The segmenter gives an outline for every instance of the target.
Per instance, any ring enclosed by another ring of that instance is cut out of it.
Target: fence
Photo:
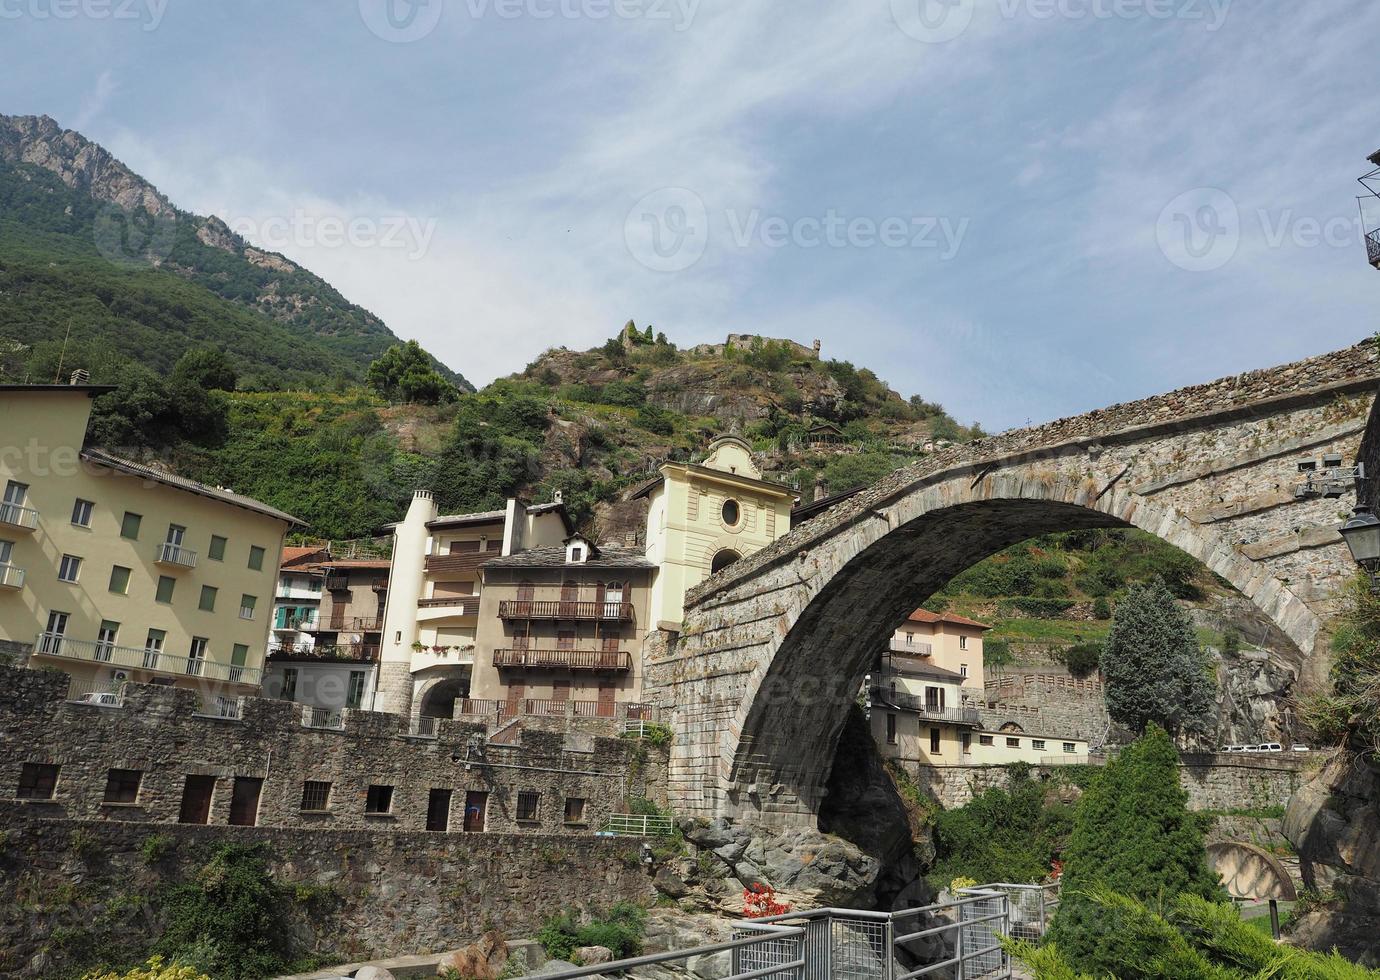
[[[841,909],[821,909],[736,923],[731,941],[582,968],[541,974],[545,980],[575,980],[725,953],[731,954],[727,980],[774,978],[781,980],[916,980],[930,976],[938,980],[1009,980],[1013,975],[1011,960],[1000,943],[1004,937],[1039,938],[1058,904],[1057,885],[991,884],[963,890],[952,901],[891,913]]]
[[[609,818],[601,833],[622,836],[655,837],[670,836],[674,830],[671,816],[615,814]]]
[[[316,707],[304,707],[302,722],[303,727],[336,730],[344,730],[344,718],[343,711]]]

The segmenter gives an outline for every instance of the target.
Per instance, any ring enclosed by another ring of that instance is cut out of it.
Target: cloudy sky
[[[44,113],[104,144],[188,211],[218,214],[252,239],[298,260],[479,384],[519,369],[547,346],[591,347],[630,319],[653,324],[682,346],[747,331],[823,342],[825,353],[871,367],[905,395],[918,393],[994,430],[1047,419],[1347,345],[1379,330],[1380,275],[1366,266],[1355,201],[1365,156],[1380,146],[1380,104],[1374,97],[1380,4],[1362,0],[367,0],[0,0],[0,113]]]

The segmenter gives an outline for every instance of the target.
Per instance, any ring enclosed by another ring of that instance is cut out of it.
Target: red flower
[[[790,905],[785,903],[778,903],[775,899],[775,892],[773,888],[759,883],[755,883],[744,889],[744,916],[751,919],[758,919],[786,914],[791,911]]]

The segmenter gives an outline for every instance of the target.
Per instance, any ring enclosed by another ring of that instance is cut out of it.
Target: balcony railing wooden
[[[499,557],[500,551],[471,552],[426,556],[424,562],[425,571],[429,573],[444,573],[449,572],[472,571],[488,560]]]
[[[0,589],[17,590],[22,588],[25,580],[25,569],[9,564],[0,564]]]
[[[976,709],[964,707],[956,708],[949,707],[901,692],[892,693],[889,689],[873,687],[870,692],[872,703],[888,705],[918,715],[923,720],[967,726],[977,727],[981,725],[981,715]]]
[[[166,542],[158,546],[155,559],[158,564],[186,568],[196,568],[198,561],[198,552],[170,542]]]
[[[499,618],[513,620],[586,620],[631,622],[635,618],[632,603],[618,601],[532,600],[504,600],[499,603]]]
[[[37,528],[39,520],[39,510],[12,503],[0,503],[0,524],[9,528],[30,531]]]
[[[419,609],[447,609],[454,607],[453,615],[460,616],[475,616],[479,614],[479,596],[460,596],[440,596],[418,600]]]
[[[166,676],[187,676],[250,685],[258,685],[262,678],[262,669],[226,664],[201,658],[183,658],[152,649],[125,647],[98,641],[75,640],[59,634],[44,633],[38,635],[34,650],[35,655],[96,663],[155,673]]]
[[[493,663],[496,668],[558,669],[604,671],[631,671],[631,655],[626,651],[527,649],[494,650]]]

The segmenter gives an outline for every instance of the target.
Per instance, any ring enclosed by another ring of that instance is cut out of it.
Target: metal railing
[[[105,680],[78,679],[74,678],[70,681],[66,700],[86,704],[91,704],[101,707],[123,707],[124,682]]]
[[[1039,763],[1043,766],[1086,765],[1098,765],[1105,764],[1105,759],[1099,759],[1089,755],[1064,754],[1066,755],[1042,756]]]
[[[671,816],[618,814],[612,814],[600,833],[608,835],[644,837],[660,837],[669,836],[675,831]]]
[[[916,657],[927,657],[933,654],[933,645],[928,642],[920,642],[908,644],[903,640],[899,640],[894,637],[889,641],[889,652]]]
[[[345,726],[344,714],[342,710],[308,706],[304,706],[302,718],[302,726],[308,728],[335,730],[343,730]]]
[[[435,738],[437,734],[437,723],[439,719],[435,717],[423,716],[412,719],[408,733],[413,736],[425,738]]]
[[[196,568],[198,561],[198,552],[170,542],[166,542],[158,546],[155,559],[157,563],[189,568]]]
[[[976,727],[981,725],[981,714],[975,709],[966,707],[951,708],[928,702],[922,698],[901,692],[892,693],[888,688],[873,687],[869,692],[872,702],[893,706],[918,715],[922,718],[928,720]]]
[[[22,589],[25,579],[25,569],[11,564],[0,564],[0,588]]]
[[[242,702],[238,697],[212,696],[204,698],[197,714],[203,717],[207,717],[228,720],[242,720]]]
[[[1366,234],[1366,242],[1368,255],[1368,259],[1373,266],[1380,269],[1380,228]]]
[[[577,980],[729,952],[728,980],[753,980],[769,977],[785,980],[916,980],[925,976],[943,980],[1009,980],[1013,975],[1011,960],[1000,943],[1005,936],[1034,938],[1043,934],[1058,897],[1050,898],[1057,886],[997,884],[963,890],[950,901],[891,913],[829,908],[737,922],[730,941],[542,975],[547,980]]]
[[[655,720],[652,706],[638,703],[596,701],[522,698],[513,700],[460,700],[456,702],[458,714],[465,717],[486,717],[501,721],[517,717],[551,717]]]
[[[289,631],[296,632],[300,631],[309,632],[317,630],[318,616],[308,616],[288,617],[275,620],[272,628],[277,631]]]
[[[596,650],[505,649],[493,651],[493,665],[497,668],[547,668],[552,669],[628,671],[632,668],[631,656],[628,652]]]
[[[499,603],[499,615],[501,619],[578,620],[631,621],[635,618],[632,603],[616,601],[539,600],[504,600]]]
[[[187,676],[252,685],[261,683],[262,669],[221,663],[201,658],[188,658],[173,656],[156,649],[124,647],[99,641],[84,641],[71,639],[62,634],[42,633],[36,639],[34,650],[35,655],[107,664],[171,676]]]
[[[0,523],[12,527],[27,530],[33,530],[37,528],[40,514],[38,510],[13,503],[0,503]]]

